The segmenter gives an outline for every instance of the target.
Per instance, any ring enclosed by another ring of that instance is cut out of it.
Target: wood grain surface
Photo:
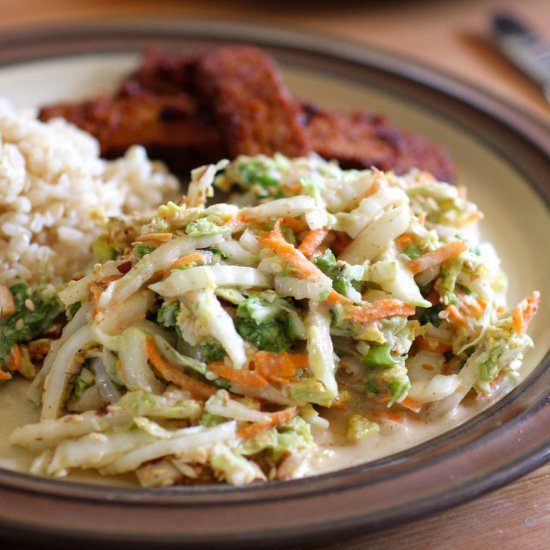
[[[273,1],[235,0],[230,1],[144,0],[0,0],[0,30],[42,23],[82,21],[86,19],[119,16],[174,16],[241,21],[312,32],[335,38],[354,41],[403,55],[455,76],[504,100],[550,125],[550,108],[539,88],[524,77],[494,50],[490,35],[490,16],[496,10],[509,10],[516,13],[550,39],[550,0],[461,0],[371,1],[283,0]],[[410,550],[449,548],[455,550],[500,549],[542,550],[550,547],[550,463],[501,489],[455,508],[403,526],[317,548],[321,550],[338,550],[406,548]],[[13,547],[0,539],[1,549]],[[58,548],[41,543],[40,548]],[[35,547],[16,544],[18,549]]]

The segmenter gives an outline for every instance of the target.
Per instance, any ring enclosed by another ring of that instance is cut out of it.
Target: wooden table
[[[407,56],[470,82],[550,124],[550,108],[539,89],[508,64],[494,49],[489,40],[489,16],[496,9],[512,10],[536,27],[550,39],[550,2],[546,0],[480,0],[442,1],[433,0],[369,2],[322,0],[313,1],[279,0],[275,2],[262,2],[250,0],[214,1],[134,0],[46,0],[0,0],[0,30],[20,26],[45,22],[76,21],[91,18],[131,15],[178,16],[248,21],[263,24],[309,31],[374,46]],[[518,548],[524,550],[550,548],[550,463],[506,487],[469,503],[402,527],[324,547],[326,550],[370,548],[406,548],[410,550],[447,548],[478,550]]]

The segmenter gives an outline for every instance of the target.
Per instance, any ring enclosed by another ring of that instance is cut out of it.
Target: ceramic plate
[[[274,56],[282,66],[286,82],[296,96],[345,109],[359,108],[388,114],[394,123],[444,144],[458,165],[458,183],[468,185],[471,197],[485,213],[484,235],[495,243],[511,282],[508,298],[511,304],[535,289],[542,291],[544,303],[550,298],[550,182],[550,131],[484,94],[402,59],[358,46],[273,29],[190,21],[123,21],[66,28],[41,28],[0,35],[0,91],[18,106],[33,106],[69,98],[80,98],[108,90],[137,63],[143,50],[152,44],[164,48],[194,48],[237,41],[259,45]],[[0,526],[11,535],[38,539],[46,535],[62,540],[117,542],[122,545],[193,546],[202,543],[232,545],[323,541],[393,525],[457,504],[510,481],[543,463],[550,455],[549,383],[550,310],[543,306],[530,331],[536,342],[525,363],[526,380],[511,394],[470,421],[424,444],[384,459],[313,478],[237,489],[223,486],[150,490],[117,488],[41,479],[0,469]]]

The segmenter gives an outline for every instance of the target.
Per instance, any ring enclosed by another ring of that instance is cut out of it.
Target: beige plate
[[[550,436],[547,427],[550,420],[549,387],[550,310],[545,305],[550,296],[550,157],[550,131],[488,96],[404,60],[361,47],[271,29],[190,21],[120,21],[96,23],[76,28],[42,28],[0,36],[0,91],[19,106],[32,106],[62,99],[88,96],[111,88],[123,73],[134,67],[144,47],[155,44],[163,48],[191,48],[234,41],[258,44],[274,55],[283,67],[286,80],[295,95],[348,110],[355,107],[389,114],[395,123],[446,145],[458,167],[458,183],[468,185],[471,197],[487,215],[482,231],[495,244],[511,282],[508,299],[514,303],[535,288],[543,293],[543,306],[530,331],[536,342],[525,363],[526,381],[506,398],[467,423],[427,443],[385,459],[309,479],[244,488],[210,487],[147,491],[56,482],[0,470],[0,524],[16,536],[39,537],[45,534],[65,540],[110,540],[126,545],[194,545],[201,543],[250,544],[317,540],[374,529],[411,519],[459,503],[505,483],[540,465],[549,456]]]

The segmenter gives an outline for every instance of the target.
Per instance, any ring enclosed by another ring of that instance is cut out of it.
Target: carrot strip
[[[363,196],[363,198],[367,198],[372,196],[375,194],[379,191],[380,187],[379,181],[377,180],[371,185]]]
[[[521,312],[521,303],[516,307],[514,311],[513,318],[516,311],[519,307],[519,315],[521,319],[521,324],[519,328],[519,332],[515,331],[520,335],[524,335],[527,330],[529,325],[536,313],[540,304],[541,299],[540,292],[535,291],[525,299],[526,303],[525,309]],[[514,331],[516,327],[514,318]]]
[[[331,290],[328,296],[326,301],[332,304],[340,303],[342,304],[346,304],[348,305],[353,304],[353,301],[339,293],[333,289],[334,290]]]
[[[146,242],[159,243],[165,243],[173,239],[173,234],[168,232],[159,232],[157,233],[150,233],[139,236],[135,240],[136,243]]]
[[[210,371],[218,376],[238,385],[249,388],[262,389],[266,387],[269,382],[259,374],[253,371],[235,369],[220,362],[213,362],[208,364],[208,368]]]
[[[20,348],[17,344],[13,344],[11,348],[9,357],[8,357],[6,365],[8,369],[12,371],[16,371],[20,370],[21,366],[22,366],[23,360],[22,354]]]
[[[308,228],[307,224],[302,220],[288,216],[281,217],[281,225],[289,227],[296,232],[301,232],[307,230]]]
[[[408,317],[414,314],[416,310],[415,306],[409,305],[398,299],[382,299],[367,306],[353,306],[347,309],[346,316],[352,318],[357,322],[363,323],[370,322],[393,316],[403,316]]]
[[[151,338],[147,336],[146,343],[147,355],[148,359],[161,375],[168,381],[190,392],[192,396],[198,399],[204,400],[215,394],[217,390],[205,383],[195,379],[183,373],[166,361],[159,353]]]
[[[224,225],[225,227],[229,227],[232,231],[236,231],[239,230],[245,226],[248,222],[247,218],[241,213],[227,221]]]
[[[300,183],[296,182],[289,182],[284,184],[284,187],[287,192],[292,194],[300,194],[302,190],[303,186]]]
[[[418,336],[414,341],[414,346],[418,349],[431,352],[438,353],[444,353],[452,349],[452,344],[449,342],[445,342],[434,338]]]
[[[0,369],[0,381],[3,381],[12,379],[12,375],[11,374]]]
[[[470,296],[459,291],[455,292],[461,303],[461,309],[471,316],[476,317],[482,314],[484,309],[478,300]]]
[[[522,333],[523,327],[523,317],[521,309],[521,304],[518,304],[514,309],[512,313],[512,317],[513,327],[514,332],[519,335]]]
[[[194,262],[196,262],[201,265],[206,263],[205,257],[201,252],[196,251],[189,254],[180,257],[175,260],[166,268],[162,270],[158,273],[161,279],[166,277],[173,270],[178,268],[187,266]]]
[[[323,228],[310,231],[304,238],[298,248],[298,249],[306,258],[310,258],[322,243],[328,234],[328,230]]]
[[[462,241],[452,241],[444,245],[435,251],[427,253],[414,260],[408,261],[408,266],[412,273],[416,274],[438,265],[465,252],[468,248],[467,244]]]
[[[410,233],[403,233],[395,239],[395,241],[397,245],[401,250],[405,249],[410,246],[414,243],[415,238],[414,234]]]
[[[389,410],[385,411],[377,411],[370,414],[376,418],[390,420],[401,424],[405,422],[405,417],[403,411],[396,411]]]
[[[461,228],[474,222],[482,219],[483,215],[480,211],[476,211],[469,214],[460,219],[455,222],[456,227],[457,227]]]
[[[256,372],[265,379],[284,384],[288,384],[290,377],[294,376],[298,368],[305,368],[309,365],[307,355],[303,354],[291,354],[287,352],[274,353],[272,352],[260,351],[255,354],[254,361]]]
[[[259,237],[259,241],[260,245],[271,250],[282,257],[304,277],[313,277],[318,279],[325,276],[321,270],[320,270],[304,256],[304,254],[285,240],[280,229],[283,220],[280,217],[277,221],[273,230]]]
[[[468,326],[468,323],[464,316],[455,305],[449,305],[445,310],[448,314],[447,318],[452,324],[457,325],[464,326],[464,327]]]
[[[170,270],[180,267],[184,267],[189,265],[194,262],[205,263],[205,258],[203,254],[197,251],[186,255],[185,255],[175,260],[167,269]]]
[[[406,408],[415,413],[419,413],[422,409],[422,405],[418,402],[408,396],[406,396],[399,404]]]
[[[269,421],[250,424],[239,429],[236,433],[243,439],[248,439],[262,432],[282,424],[286,424],[292,420],[296,413],[296,407],[291,407],[280,411],[272,413]]]

